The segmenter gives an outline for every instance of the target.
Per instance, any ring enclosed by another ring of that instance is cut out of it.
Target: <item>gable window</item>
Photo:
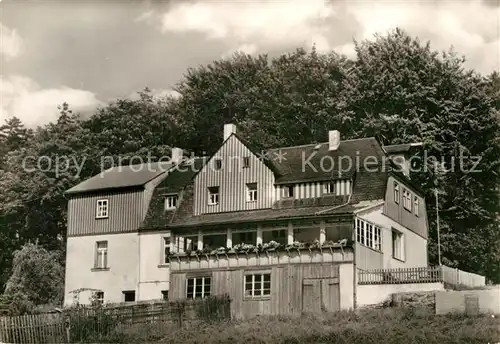
[[[215,187],[210,187],[208,188],[209,194],[208,204],[211,205],[215,205],[219,204],[219,187],[217,186]]]
[[[250,166],[250,157],[243,157],[243,168],[249,168]]]
[[[403,189],[403,207],[408,210],[411,211],[411,194],[407,189]]]
[[[178,196],[176,195],[168,195],[165,199],[165,210],[172,210],[176,208],[177,206]]]
[[[97,200],[96,207],[96,218],[100,219],[103,218],[108,218],[109,213],[108,210],[108,199],[100,199],[102,200]]]
[[[214,161],[214,166],[215,170],[220,170],[222,167],[222,159],[218,158],[217,157]]]
[[[396,182],[394,182],[394,202],[397,204],[399,204],[400,197],[399,188],[399,184]]]
[[[294,196],[294,186],[292,185],[286,185],[282,187],[282,194],[283,198],[293,198]]]
[[[400,232],[394,229],[392,229],[392,257],[400,260],[404,260],[404,240],[403,233]]]
[[[381,250],[382,246],[381,228],[373,224],[367,222],[360,219],[356,219],[356,241],[361,244],[375,250]]]
[[[257,200],[257,184],[255,183],[250,183],[248,184],[247,185],[247,202],[256,202]]]
[[[266,273],[264,274],[249,274],[245,275],[245,297],[256,297],[269,296],[271,293],[271,273]]]
[[[207,297],[211,295],[211,277],[196,277],[194,278],[188,278],[186,281],[186,295],[188,299],[194,299]]]
[[[336,190],[335,185],[337,183],[333,182],[325,182],[323,185],[323,193],[326,194],[335,194]]]
[[[419,214],[419,200],[417,196],[414,196],[414,213],[418,218]]]
[[[122,292],[123,294],[124,302],[135,302],[135,291],[124,291]]]
[[[162,237],[162,264],[169,264],[170,248],[170,237]]]
[[[95,265],[95,269],[105,269],[109,266],[107,265],[108,261],[108,242],[106,241],[97,241],[96,244]]]

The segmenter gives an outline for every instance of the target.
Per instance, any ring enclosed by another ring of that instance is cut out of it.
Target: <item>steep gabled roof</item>
[[[174,164],[167,162],[162,163],[152,163],[113,167],[107,170],[86,180],[66,191],[66,194],[71,194],[84,193],[105,190],[138,187],[142,186],[153,179],[167,172]]]
[[[292,183],[297,182],[307,182],[345,178],[351,178],[356,170],[363,166],[364,161],[368,157],[374,157],[373,161],[366,161],[371,164],[381,164],[385,154],[382,148],[376,139],[372,138],[367,138],[341,141],[338,149],[329,152],[329,143],[323,143],[272,149],[268,151],[268,157],[280,174],[276,179],[276,184]]]

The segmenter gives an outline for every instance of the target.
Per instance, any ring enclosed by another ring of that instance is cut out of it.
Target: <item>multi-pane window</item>
[[[272,241],[274,241],[283,245],[287,245],[287,230],[265,230],[267,231],[263,231],[262,235],[263,243],[268,243]]]
[[[107,260],[108,254],[108,242],[106,241],[97,241],[96,244],[95,266],[95,268],[100,269],[104,269],[108,267],[107,264],[108,264]]]
[[[102,304],[104,303],[104,292],[100,291],[94,293],[94,299],[97,303]]]
[[[256,243],[256,231],[249,231],[245,232],[233,232],[232,235],[232,245],[247,244],[255,245]]]
[[[392,253],[393,257],[397,259],[404,260],[404,241],[403,234],[397,230],[393,229],[392,232]]]
[[[197,277],[195,278],[188,278],[186,282],[186,295],[188,299],[194,299],[207,297],[211,295],[211,277]]]
[[[245,275],[245,297],[256,297],[269,296],[271,293],[271,276],[269,272],[265,274],[249,274]]]
[[[323,185],[323,193],[326,194],[335,194],[336,190],[336,183],[334,182],[325,182]]]
[[[396,182],[394,182],[394,202],[398,204],[399,204],[400,197],[399,188],[399,184]]]
[[[123,291],[123,296],[124,302],[135,302],[135,291]]]
[[[255,183],[250,183],[248,184],[247,185],[247,202],[253,202],[257,201],[257,184]]]
[[[381,250],[381,243],[382,239],[381,234],[381,229],[375,225],[367,222],[360,219],[356,219],[356,241],[359,243],[376,250]]]
[[[416,196],[414,196],[414,214],[417,216],[419,216],[419,198]]]
[[[243,168],[249,168],[250,166],[250,157],[243,157]]]
[[[169,263],[170,249],[170,237],[163,237],[162,240],[162,262],[163,264],[167,264]]]
[[[177,206],[178,196],[176,195],[170,195],[165,198],[165,210],[171,210],[176,208]]]
[[[100,199],[102,200],[97,200],[96,207],[96,218],[108,218],[109,215],[108,204],[109,203],[107,199]]]
[[[408,210],[411,211],[411,194],[407,189],[403,189],[403,207]]]
[[[209,187],[208,189],[209,195],[208,204],[211,205],[217,205],[219,202],[219,187],[217,186],[215,187]]]

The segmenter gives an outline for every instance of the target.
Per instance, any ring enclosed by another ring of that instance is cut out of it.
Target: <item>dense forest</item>
[[[20,265],[27,266],[26,260],[44,262],[51,259],[64,264],[66,213],[67,200],[64,191],[101,171],[101,157],[154,156],[170,155],[170,147],[177,146],[198,154],[211,154],[221,144],[223,124],[232,122],[248,141],[261,148],[303,144],[326,141],[328,130],[338,129],[343,139],[376,136],[384,145],[423,141],[426,153],[448,163],[462,156],[477,158],[464,161],[469,168],[480,159],[474,171],[452,169],[429,161],[427,168],[410,176],[425,190],[430,228],[430,263],[437,264],[435,189],[439,189],[439,206],[443,264],[486,275],[493,282],[500,283],[500,229],[498,219],[500,211],[500,79],[499,74],[481,75],[464,67],[465,59],[451,50],[446,52],[434,51],[429,43],[423,43],[399,29],[370,41],[355,42],[357,58],[352,60],[333,52],[326,54],[301,49],[272,58],[266,55],[253,56],[241,54],[187,70],[176,88],[181,97],[154,97],[149,89],[139,92],[140,99],[119,99],[99,109],[90,117],[82,118],[62,99],[57,122],[29,130],[18,118],[9,118],[0,129],[0,290],[6,289],[6,294],[23,291]],[[41,289],[45,283],[61,283],[61,278],[43,278],[39,272],[31,283]],[[37,251],[44,259],[30,260],[25,250]],[[61,157],[69,158],[64,166],[54,164]],[[43,156],[38,167],[36,159]],[[64,271],[56,267],[49,271]],[[36,303],[48,301],[44,300],[31,300]]]

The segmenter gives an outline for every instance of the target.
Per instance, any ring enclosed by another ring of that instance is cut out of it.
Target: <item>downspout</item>
[[[357,307],[357,287],[358,283],[357,278],[357,267],[356,252],[356,248],[357,246],[355,240],[356,231],[355,222],[355,218],[356,216],[354,215],[352,220],[352,229],[351,234],[353,241],[354,239],[353,250],[353,310],[356,311]]]

